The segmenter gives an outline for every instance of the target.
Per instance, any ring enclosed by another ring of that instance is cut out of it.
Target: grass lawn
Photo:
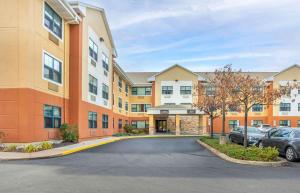
[[[217,138],[204,137],[200,137],[200,140],[203,142],[216,149],[232,158],[243,160],[258,161],[278,161],[278,157],[279,153],[277,149],[275,148],[267,147],[269,148],[264,148],[252,147],[244,148],[243,146],[235,144],[230,144],[220,145],[219,143],[219,139]]]

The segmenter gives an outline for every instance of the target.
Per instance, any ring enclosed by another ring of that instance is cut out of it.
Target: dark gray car
[[[254,127],[248,127],[247,130],[248,145],[257,145],[260,140],[265,136],[265,132],[264,132],[258,128]],[[229,140],[234,143],[241,144],[245,143],[244,142],[244,128],[243,126],[240,126],[233,128],[229,135]]]
[[[259,142],[259,147],[275,147],[279,150],[280,155],[285,156],[288,161],[294,161],[300,158],[300,128],[280,128],[273,131],[268,132],[268,134],[260,141]]]

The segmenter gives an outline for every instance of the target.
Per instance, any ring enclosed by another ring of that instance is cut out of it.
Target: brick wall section
[[[202,134],[202,128],[200,128],[199,121],[200,123],[199,116],[194,116],[190,115],[192,116],[180,116],[181,121],[180,126],[181,134],[190,135],[195,135]]]

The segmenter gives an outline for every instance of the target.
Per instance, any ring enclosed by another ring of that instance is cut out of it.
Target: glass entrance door
[[[167,133],[167,121],[165,120],[156,120],[156,132],[159,133]]]

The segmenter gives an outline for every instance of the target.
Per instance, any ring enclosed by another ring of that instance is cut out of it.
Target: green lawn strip
[[[265,148],[252,147],[244,148],[243,146],[235,144],[230,144],[220,145],[219,143],[219,139],[215,138],[205,137],[200,137],[200,140],[205,143],[225,154],[233,158],[242,160],[257,161],[267,161],[265,162],[272,161],[278,161],[278,157],[279,153],[277,149],[269,147]]]

